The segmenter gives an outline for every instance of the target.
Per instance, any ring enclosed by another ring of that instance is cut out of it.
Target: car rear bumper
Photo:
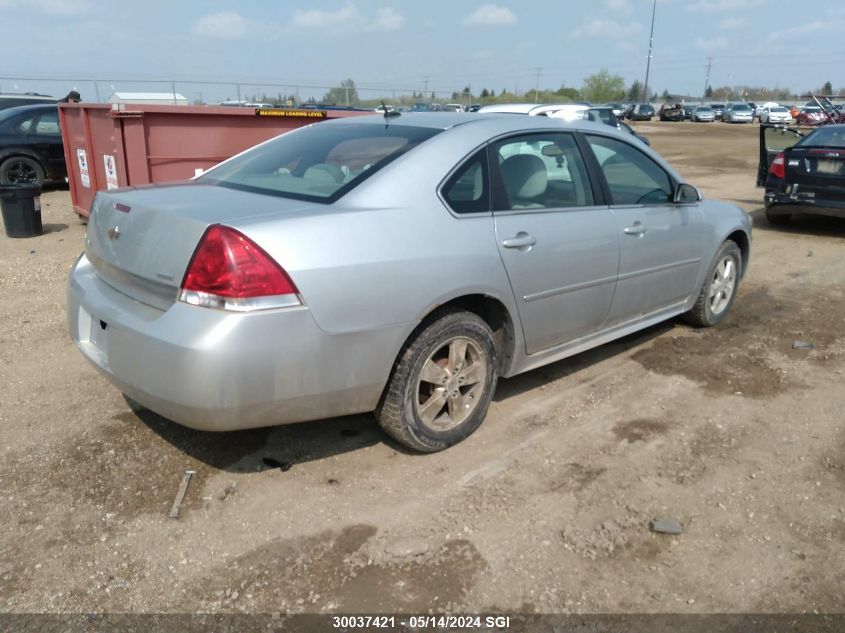
[[[192,306],[177,301],[165,311],[150,307],[114,290],[99,278],[90,262],[83,255],[71,273],[68,284],[67,307],[69,334],[83,354],[106,378],[134,400],[169,419],[189,427],[211,431],[226,431],[296,422],[374,410],[387,379],[395,354],[407,334],[407,327],[384,328],[365,332],[329,334],[319,328],[307,308],[302,307],[246,313],[237,313]]]
[[[767,213],[774,215],[789,215],[797,213],[845,218],[845,202],[825,200],[792,199],[788,196],[767,191],[764,200]]]

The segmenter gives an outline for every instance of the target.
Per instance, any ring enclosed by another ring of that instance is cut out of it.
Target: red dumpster
[[[81,103],[64,103],[58,108],[72,202],[75,212],[86,218],[94,195],[98,190],[186,179],[246,149],[286,131],[320,120],[369,114],[365,111],[342,110],[274,109],[132,104],[105,105]]]

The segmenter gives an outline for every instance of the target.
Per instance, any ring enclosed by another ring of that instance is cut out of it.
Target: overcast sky
[[[584,77],[604,67],[630,81],[645,78],[652,0],[534,0],[530,2],[459,0],[323,0],[299,1],[147,0],[139,2],[88,0],[0,0],[1,77],[61,77],[70,81],[55,84],[0,79],[0,90],[60,90],[75,86],[89,99],[93,88],[81,79],[93,77],[112,80],[98,87],[104,100],[112,90],[144,88],[118,79],[191,79],[329,86],[351,77],[359,87],[452,92],[470,84],[476,94],[482,89],[529,91],[538,79],[542,88],[580,87]],[[845,87],[845,7],[842,3],[775,0],[658,0],[650,84],[653,90],[698,95],[704,91],[707,58],[712,56],[711,85],[777,85],[799,91],[812,90],[830,80],[835,88]],[[179,92],[195,90],[182,84]],[[168,89],[150,84],[149,90]]]

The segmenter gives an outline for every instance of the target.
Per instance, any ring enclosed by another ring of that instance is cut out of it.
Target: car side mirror
[[[674,203],[682,204],[687,203],[695,203],[702,200],[701,194],[697,188],[687,183],[681,183],[676,188],[673,200]]]

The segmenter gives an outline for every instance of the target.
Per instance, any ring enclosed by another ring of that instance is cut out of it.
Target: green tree
[[[349,105],[356,105],[359,101],[357,91],[353,79],[346,79],[341,82],[340,86],[331,88],[323,97],[323,102],[328,104]]]
[[[559,99],[561,98],[565,100],[571,101],[575,101],[581,99],[581,94],[577,89],[565,87],[564,85],[560,85],[562,86],[552,94]]]
[[[602,68],[599,72],[589,76],[584,79],[584,84],[581,90],[581,96],[585,99],[592,102],[604,102],[621,100],[624,96],[624,79],[619,75],[611,75],[606,68]]]
[[[713,98],[713,94],[714,94],[712,86],[708,85],[707,86],[705,90],[704,96],[707,100]]]
[[[821,90],[823,95],[833,95],[833,89],[832,85],[830,81],[826,81],[823,86]]]
[[[489,92],[485,87],[481,92],[480,94],[480,98],[486,98],[490,96],[491,96]]]

